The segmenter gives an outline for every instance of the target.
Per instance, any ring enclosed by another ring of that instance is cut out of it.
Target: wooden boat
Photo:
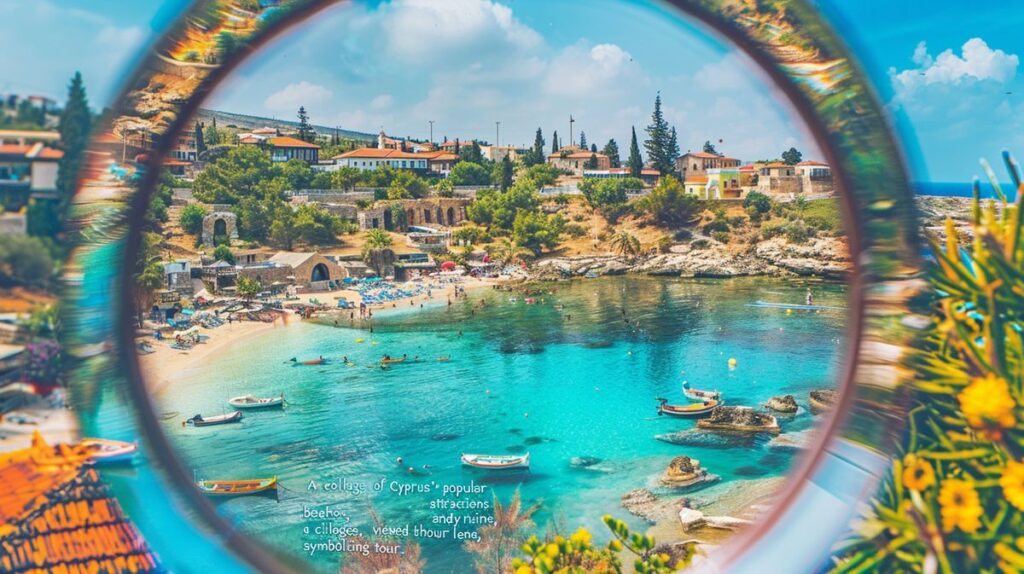
[[[229,405],[239,409],[261,409],[281,407],[284,406],[284,398],[283,393],[276,397],[256,397],[253,395],[246,395],[231,398],[227,401]]]
[[[116,440],[93,438],[82,438],[79,443],[89,451],[89,456],[94,464],[113,464],[127,462],[131,461],[138,451],[138,447],[137,443]]]
[[[683,381],[683,392],[686,397],[697,401],[718,400],[721,398],[721,392],[717,391],[709,391],[696,389],[692,389],[687,382]]]
[[[196,485],[203,493],[209,496],[225,497],[257,494],[277,490],[278,483],[277,476],[269,478],[242,480],[197,480]]]
[[[494,470],[529,468],[529,453],[522,455],[496,455],[474,454],[463,454],[461,457],[462,464],[478,468]]]
[[[233,423],[242,421],[243,416],[242,411],[234,411],[233,413],[208,417],[197,414],[182,423],[198,427],[210,426]]]
[[[384,358],[379,362],[383,365],[390,364],[397,364],[405,362],[406,357],[399,358]]]
[[[659,404],[658,409],[659,415],[664,414],[670,416],[684,418],[701,418],[709,415],[717,408],[721,405],[721,401],[715,400],[709,400],[699,403],[695,403],[688,405],[674,405],[668,404],[667,399],[658,397]]]

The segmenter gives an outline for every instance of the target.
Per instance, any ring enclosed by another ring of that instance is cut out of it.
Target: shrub
[[[764,239],[770,239],[784,233],[788,224],[786,221],[778,219],[774,219],[766,222],[761,226],[761,234]]]
[[[690,245],[692,249],[704,249],[710,246],[710,242],[706,239],[697,239],[699,240],[692,241]]]
[[[791,242],[798,243],[806,241],[815,236],[815,231],[801,222],[792,222],[786,226],[784,232],[787,239]]]
[[[671,237],[667,235],[663,235],[658,239],[657,244],[658,251],[661,253],[669,253],[673,245],[673,241]]]
[[[585,214],[578,213],[572,216],[572,220],[576,222],[580,222],[584,221],[586,218]]]
[[[769,196],[763,193],[755,191],[751,191],[744,199],[743,206],[748,209],[749,214],[751,208],[755,211],[762,214],[767,213],[772,209],[772,202]]]
[[[692,223],[695,217],[700,211],[700,201],[686,192],[679,180],[672,176],[664,176],[647,197],[640,201],[639,207],[649,212],[659,224],[668,227],[678,227]]]
[[[745,224],[747,220],[747,218],[741,215],[732,216],[727,218],[726,220],[731,227],[739,227]]]
[[[198,203],[190,203],[182,208],[179,218],[179,224],[183,231],[189,234],[196,235],[200,234],[202,230],[203,220],[208,214],[206,207]]]
[[[713,239],[721,243],[728,243],[730,238],[730,234],[726,231],[715,231],[710,235]]]
[[[577,223],[570,223],[565,225],[564,231],[569,235],[577,238],[586,235],[588,231],[587,228]]]
[[[672,236],[675,241],[689,241],[692,237],[692,232],[687,229],[681,229],[676,231]]]
[[[213,253],[214,260],[223,261],[233,265],[237,262],[228,245],[223,244],[216,247]]]
[[[704,233],[709,235],[718,232],[728,232],[731,228],[728,222],[724,219],[716,219],[704,225],[703,230]]]
[[[49,252],[48,246],[41,239],[29,236],[13,235],[0,235],[0,286],[29,285],[43,285],[48,281],[54,270],[54,264]]]

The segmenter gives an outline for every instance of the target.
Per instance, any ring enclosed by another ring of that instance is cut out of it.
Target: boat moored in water
[[[497,470],[529,468],[529,452],[522,455],[497,455],[475,454],[463,454],[461,457],[462,464],[478,468],[493,470]]]
[[[698,401],[719,400],[721,397],[721,392],[717,391],[710,391],[691,388],[688,382],[684,381],[682,385],[684,396],[690,399]]]
[[[290,361],[296,366],[326,365],[328,361],[326,358],[322,357],[315,359],[300,361],[293,357]]]
[[[199,413],[190,418],[183,421],[183,425],[187,424],[192,426],[199,427],[211,426],[232,423],[241,421],[244,414],[240,411],[235,411],[232,413],[208,417],[204,417]]]
[[[223,497],[234,496],[239,496],[263,493],[277,490],[278,482],[276,475],[275,477],[244,480],[197,480],[196,485],[201,492],[209,496]]]
[[[284,406],[284,393],[276,397],[257,397],[253,395],[247,395],[235,397],[228,399],[228,404],[238,409],[260,409],[275,408]]]
[[[712,399],[699,403],[695,403],[687,405],[669,405],[667,399],[659,397],[658,413],[674,417],[687,418],[699,418],[708,416],[717,408],[722,404],[721,401]]]
[[[128,462],[132,460],[138,451],[138,443],[115,440],[95,438],[82,438],[79,443],[84,446],[89,450],[91,461],[95,464],[114,464]]]

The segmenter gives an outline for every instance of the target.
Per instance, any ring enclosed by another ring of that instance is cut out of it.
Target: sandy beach
[[[161,394],[173,383],[206,366],[227,348],[254,336],[275,329],[283,329],[302,320],[296,313],[286,310],[277,313],[277,318],[272,322],[246,321],[234,321],[213,329],[200,328],[200,333],[210,338],[188,350],[171,349],[171,341],[154,341],[149,337],[152,353],[140,355],[140,363],[147,376],[147,385],[155,395]],[[354,290],[346,289],[337,291],[306,293],[287,303],[319,304],[328,306],[329,310],[318,312],[312,320],[326,325],[337,319],[341,325],[358,328],[370,327],[371,321],[359,318],[359,310],[335,309],[336,301],[343,298],[352,301],[360,301],[360,294]],[[501,281],[487,279],[467,278],[459,283],[431,284],[431,296],[421,295],[410,298],[397,299],[389,304],[376,304],[367,306],[371,311],[384,311],[406,307],[443,305],[456,299],[455,286],[461,287],[468,294],[479,289],[492,287]],[[342,322],[342,318],[346,319],[353,314],[356,320]]]

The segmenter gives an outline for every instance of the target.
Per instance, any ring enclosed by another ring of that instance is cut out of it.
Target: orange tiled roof
[[[59,160],[64,156],[64,151],[46,147],[41,143],[37,143],[32,145],[10,144],[6,144],[0,145],[0,155],[5,155],[20,156],[26,159]]]
[[[697,177],[687,178],[684,184],[707,184],[708,180],[708,176],[695,176]]]
[[[795,165],[802,166],[814,166],[829,167],[829,164],[823,162],[812,160],[804,160]]]
[[[299,139],[286,136],[280,136],[267,139],[266,141],[273,147],[302,148],[320,149],[320,146]]]
[[[416,154],[416,157],[423,159],[427,159],[431,161],[452,161],[457,160],[460,156],[448,151],[441,150],[439,151],[435,151],[423,152]]]
[[[547,155],[549,159],[559,158],[572,159],[588,159],[593,155],[599,158],[607,158],[607,155],[599,152],[584,151],[581,150],[568,153],[564,156],[562,156],[561,151]]]
[[[353,158],[393,159],[428,159],[426,154],[417,154],[394,149],[366,148],[361,149],[353,150],[336,156],[332,159]]]
[[[81,447],[64,445],[50,446],[36,433],[31,448],[0,454],[0,494],[0,571],[26,574],[59,573],[75,574],[104,571],[112,574],[126,572],[138,573],[161,572],[162,569],[135,527],[125,516],[117,500],[112,497],[94,469],[84,464],[90,455]]]

